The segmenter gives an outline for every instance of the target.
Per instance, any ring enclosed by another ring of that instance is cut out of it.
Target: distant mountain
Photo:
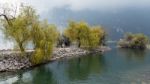
[[[146,8],[128,8],[115,10],[99,11],[87,10],[77,11],[73,11],[65,7],[63,8],[57,8],[52,10],[54,11],[48,11],[50,12],[46,14],[45,13],[44,18],[48,18],[49,22],[52,23],[53,23],[59,26],[60,30],[62,30],[66,27],[68,20],[74,20],[78,21],[82,20],[86,21],[91,25],[101,25],[105,28],[109,35],[109,39],[110,38],[113,40],[117,40],[122,36],[124,32],[138,32],[145,33],[145,34],[150,36],[150,31],[149,33],[150,27],[150,9]]]

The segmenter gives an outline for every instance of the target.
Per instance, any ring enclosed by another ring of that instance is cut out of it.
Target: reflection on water
[[[103,56],[101,55],[95,56],[97,55],[90,55],[84,58],[78,58],[70,60],[69,59],[69,63],[67,68],[67,72],[70,80],[86,80],[89,76],[91,74],[95,74],[99,73],[97,74],[101,73],[101,69],[102,71],[104,67],[105,62],[104,64],[105,60],[104,61]]]
[[[124,55],[127,59],[128,60],[142,61],[144,61],[146,54],[146,50],[142,50],[136,49],[137,50],[127,49],[118,49],[118,54]]]
[[[110,51],[102,54],[97,54],[84,56],[79,58],[67,59],[60,60],[58,61],[34,68],[35,69],[24,71],[20,71],[16,73],[1,73],[0,76],[0,84],[150,84],[150,65],[149,67],[150,61],[150,54],[149,50],[142,51],[140,50],[120,49],[114,49]]]

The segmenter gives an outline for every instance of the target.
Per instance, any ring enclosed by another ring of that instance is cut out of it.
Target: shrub
[[[145,49],[147,45],[149,42],[149,41],[148,37],[143,34],[139,33],[137,34],[127,33],[124,38],[119,41],[118,44],[120,47],[125,48],[134,48],[141,49]]]

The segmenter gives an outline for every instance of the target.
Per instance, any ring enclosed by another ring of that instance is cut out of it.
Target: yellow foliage
[[[43,60],[44,51],[43,53],[42,49],[38,48],[36,49],[35,50],[34,54],[31,59],[34,64],[38,64],[42,62],[40,61],[44,61]]]
[[[99,26],[97,26],[92,28],[91,27],[90,34],[90,46],[93,47],[98,47],[96,46],[101,45],[101,40],[104,40],[102,39],[105,35],[105,33],[104,29]]]
[[[3,20],[3,24],[4,28],[1,30],[3,30],[6,37],[13,40],[14,41],[15,41],[18,46],[23,53],[25,49],[24,48],[27,42],[30,38],[30,28],[31,30],[30,26],[32,25],[31,23],[35,20],[37,19],[37,15],[35,13],[34,9],[30,8],[32,7],[26,6],[22,6],[20,9],[20,13],[15,19],[8,21],[11,22],[11,25],[9,24],[8,23],[6,20]]]
[[[55,26],[53,25],[48,24],[48,22],[46,21],[42,21],[44,22],[39,22],[33,25],[32,32],[32,34],[33,38],[32,36],[33,43],[35,50],[35,54],[34,52],[33,58],[36,58],[35,59],[35,60],[38,59],[39,56],[37,55],[38,53],[43,56],[42,57],[41,63],[42,62],[44,62],[42,61],[47,60],[51,58],[51,55],[53,47],[58,37],[58,33],[59,34]],[[34,59],[33,59],[33,63],[35,63],[34,60]],[[40,57],[39,60],[41,59]],[[39,51],[40,48],[40,52]],[[37,62],[39,62],[38,60]]]
[[[130,33],[126,33],[128,34],[125,34],[124,38],[118,42],[118,45],[123,48],[132,48],[143,49],[147,48],[147,44],[149,43],[149,38],[145,35],[141,33],[134,34]]]
[[[43,61],[51,58],[51,55],[54,44],[55,44],[59,34],[57,30],[55,25],[52,25],[50,24],[46,21],[40,21],[38,17],[38,16],[33,8],[29,6],[23,6],[20,8],[20,12],[18,16],[14,19],[10,21],[12,23],[10,24],[6,21],[8,20],[2,20],[3,22],[4,30],[3,28],[4,34],[5,34],[7,38],[11,39],[16,42],[16,43],[22,52],[26,51],[25,50],[25,47],[28,42],[32,42],[34,47],[35,51],[33,54],[32,59],[33,63],[38,63],[43,62]]]
[[[83,22],[79,22],[79,23],[73,21],[69,23],[68,27],[65,31],[64,33],[66,37],[67,37],[73,42],[77,42],[79,44],[78,47],[84,47],[91,48],[96,47],[100,45],[101,45],[101,40],[105,40],[103,39],[102,39],[105,35],[105,31],[100,27],[98,26],[94,27],[90,27],[87,23]]]

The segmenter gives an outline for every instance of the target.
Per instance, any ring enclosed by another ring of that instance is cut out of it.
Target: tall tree
[[[6,37],[14,41],[15,41],[15,42],[21,51],[22,52],[26,51],[25,50],[25,46],[28,40],[30,40],[30,34],[31,26],[35,19],[36,20],[38,17],[38,15],[36,15],[35,10],[29,6],[21,6],[19,15],[17,16],[13,19],[12,20],[7,17],[7,15],[4,15],[4,17],[6,18],[2,19],[3,25],[4,28],[2,29]]]
[[[39,20],[39,16],[38,16],[33,8],[29,6],[21,6],[19,14],[12,20],[4,18],[2,19],[3,25],[3,29],[2,29],[5,35],[8,39],[12,39],[17,45],[21,51],[21,52],[25,52],[25,47],[28,42],[31,42],[33,44],[34,50],[33,55],[31,57],[31,61],[36,64],[43,62],[45,60],[50,59],[53,47],[56,42],[58,36],[58,32],[55,25],[50,24],[46,21]],[[10,21],[11,25],[9,23]]]

